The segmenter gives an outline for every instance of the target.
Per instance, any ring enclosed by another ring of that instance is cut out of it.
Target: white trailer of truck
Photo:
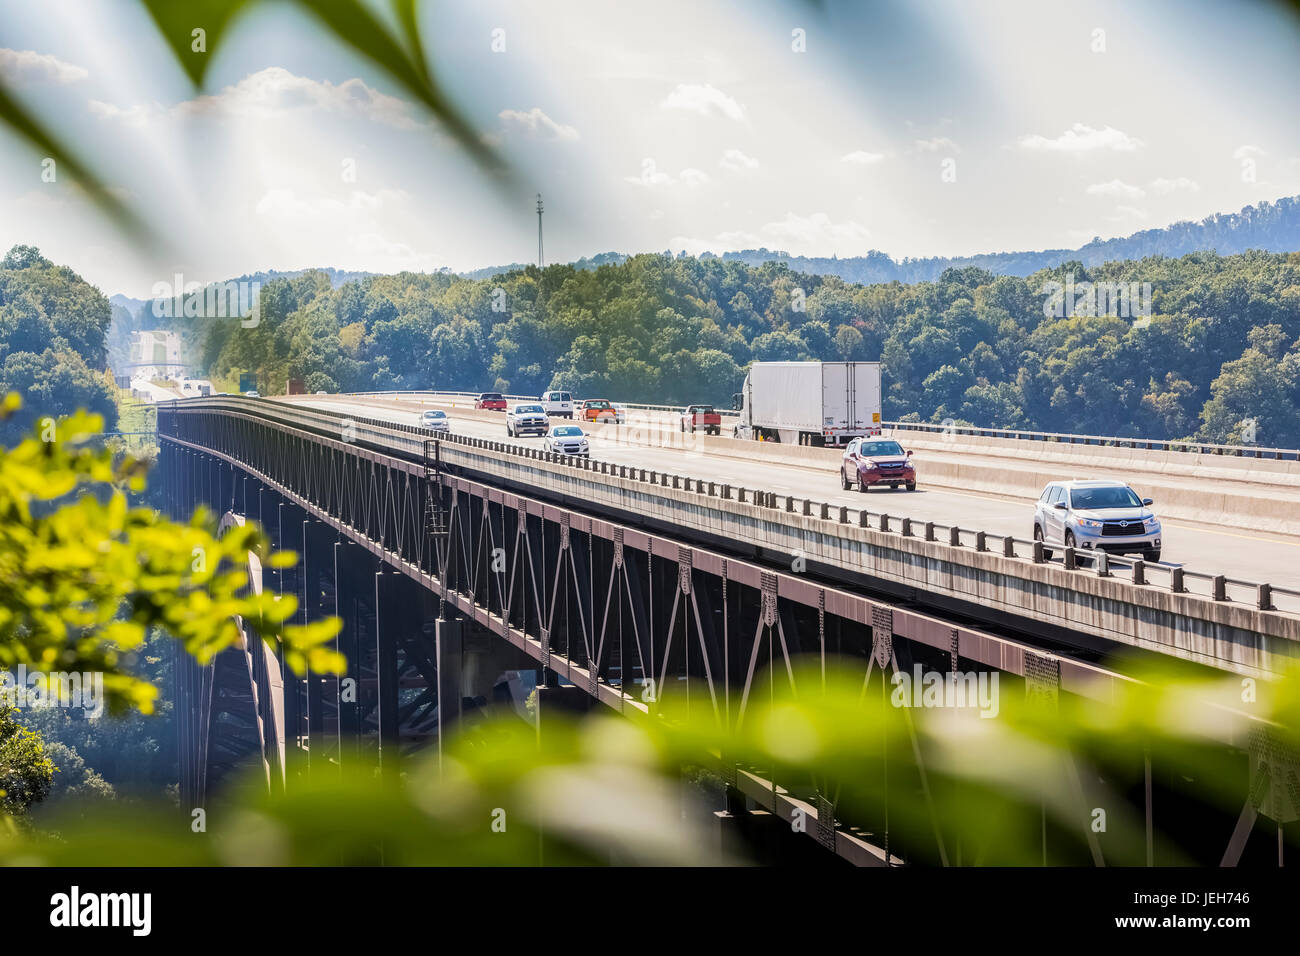
[[[734,437],[802,445],[829,446],[843,445],[856,438],[880,433],[882,404],[880,363],[876,362],[754,362],[749,369],[740,398],[740,417],[734,432]]]

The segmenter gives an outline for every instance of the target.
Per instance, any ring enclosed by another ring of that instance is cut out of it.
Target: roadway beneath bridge
[[[1032,500],[925,486],[925,452],[917,453],[919,483],[917,491],[874,489],[866,494],[842,490],[837,476],[818,466],[777,463],[720,456],[702,451],[622,445],[603,437],[601,428],[592,428],[591,446],[593,459],[666,471],[799,497],[811,496],[830,503],[887,512],[895,516],[1025,538],[1032,537]],[[1215,528],[1162,519],[1165,535],[1163,562],[1206,573],[1265,582],[1281,587],[1300,588],[1300,536]],[[342,397],[311,397],[310,405],[325,410],[405,424],[418,424],[420,412],[396,402],[357,401]],[[511,438],[506,435],[503,414],[498,422],[481,420],[480,413],[464,414],[458,408],[445,407],[455,433],[525,446],[540,447],[540,437]],[[1075,477],[1063,471],[1060,478]],[[1250,599],[1244,590],[1239,598]]]

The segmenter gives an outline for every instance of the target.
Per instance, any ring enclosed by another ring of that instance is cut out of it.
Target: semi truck
[[[855,438],[880,434],[882,403],[880,363],[876,362],[754,362],[746,375],[742,391],[734,398],[740,418],[734,429],[734,437],[812,446],[841,446]]]

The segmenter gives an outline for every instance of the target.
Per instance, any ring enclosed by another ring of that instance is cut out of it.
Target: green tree
[[[17,816],[24,814],[35,803],[43,799],[49,792],[53,781],[54,767],[38,734],[25,727],[15,719],[16,709],[0,700],[0,815]]]
[[[846,361],[861,360],[863,353],[864,340],[861,332],[853,326],[841,324],[837,329],[835,335],[835,349],[840,358]]]
[[[1249,335],[1250,347],[1237,359],[1225,364],[1211,387],[1211,397],[1202,410],[1202,424],[1197,436],[1210,441],[1236,443],[1249,440],[1266,445],[1293,443],[1300,418],[1300,342],[1294,343],[1286,352],[1286,338],[1278,324],[1254,328]]]
[[[16,352],[6,355],[0,365],[0,393],[22,394],[25,398],[25,407],[16,409],[5,419],[0,419],[0,444],[10,445],[32,429],[73,414],[79,409],[88,409],[111,427],[117,426],[117,407],[114,393],[103,373],[93,372],[75,352],[46,350],[40,353]]]
[[[301,626],[284,624],[297,610],[294,598],[246,593],[248,553],[262,554],[268,567],[292,566],[297,557],[288,552],[272,554],[260,530],[252,526],[230,529],[222,538],[215,537],[208,517],[200,511],[187,525],[173,523],[152,509],[130,506],[127,493],[144,491],[143,465],[131,457],[117,457],[95,438],[103,428],[100,418],[80,413],[59,421],[52,434],[32,436],[11,449],[0,449],[0,669],[24,664],[31,671],[103,672],[106,703],[116,712],[128,707],[151,711],[156,687],[123,668],[124,657],[139,648],[150,629],[159,628],[179,641],[202,664],[239,638],[236,617],[257,622],[265,640],[281,648],[291,668],[337,671],[343,661],[324,645],[339,629],[336,618]],[[11,415],[22,402],[12,393],[4,400],[2,416]]]

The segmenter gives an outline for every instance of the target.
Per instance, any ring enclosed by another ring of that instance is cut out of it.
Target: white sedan
[[[583,456],[589,457],[590,451],[588,439],[582,428],[576,425],[560,425],[552,428],[543,438],[544,449],[549,452],[568,455]]]
[[[420,426],[427,430],[448,433],[450,429],[448,418],[444,410],[437,409],[428,409],[421,413]]]

